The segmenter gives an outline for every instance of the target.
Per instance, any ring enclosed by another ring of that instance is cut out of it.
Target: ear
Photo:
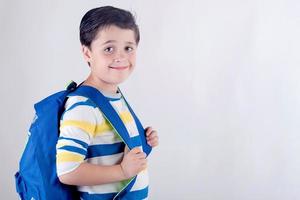
[[[91,50],[86,46],[85,45],[81,45],[81,50],[84,58],[86,62],[90,63],[92,58],[91,54]]]

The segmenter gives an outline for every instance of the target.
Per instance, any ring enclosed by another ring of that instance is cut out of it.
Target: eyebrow
[[[111,43],[114,43],[118,41],[115,40],[109,40],[101,44],[103,45]],[[136,43],[132,42],[126,42],[126,44],[136,45]]]

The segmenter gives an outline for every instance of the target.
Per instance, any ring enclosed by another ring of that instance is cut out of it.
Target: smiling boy
[[[142,146],[138,146],[130,150],[113,128],[105,117],[100,109],[88,98],[81,96],[70,96],[66,102],[65,109],[60,122],[60,135],[57,145],[57,175],[62,183],[70,185],[76,185],[80,193],[81,199],[87,200],[108,199],[147,199],[148,195],[148,182],[147,159]],[[120,117],[126,128],[129,134],[130,138],[135,139],[139,138],[141,133],[138,130],[137,125],[123,97],[118,88],[118,85],[126,80],[135,68],[136,58],[136,53],[140,37],[138,27],[132,14],[125,10],[108,6],[93,9],[87,12],[82,19],[80,26],[80,38],[83,56],[90,68],[90,74],[82,85],[95,88],[104,95]],[[153,147],[158,146],[158,139],[157,132],[150,127],[147,127],[142,134],[146,134],[147,144]],[[136,176],[135,182],[129,192],[121,198],[119,195],[128,185],[130,181]]]

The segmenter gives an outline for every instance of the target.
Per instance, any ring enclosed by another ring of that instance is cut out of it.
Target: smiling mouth
[[[117,70],[123,70],[128,68],[128,66],[118,66],[116,67],[109,67],[109,68]]]

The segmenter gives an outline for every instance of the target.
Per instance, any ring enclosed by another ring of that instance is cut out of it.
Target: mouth
[[[128,68],[130,66],[113,66],[115,67],[110,66],[109,68],[117,70],[124,70]]]

